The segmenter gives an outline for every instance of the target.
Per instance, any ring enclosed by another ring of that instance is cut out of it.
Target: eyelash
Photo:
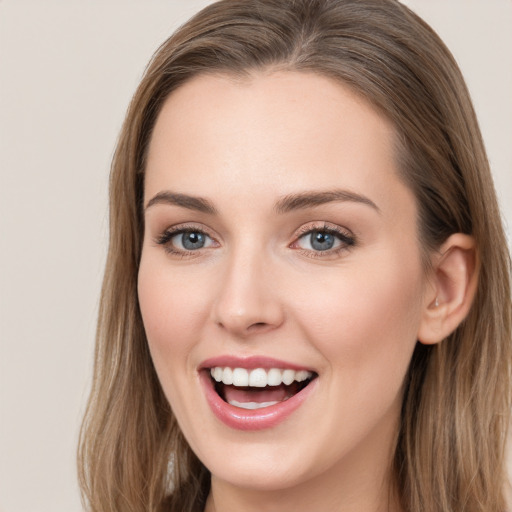
[[[288,246],[295,249],[301,253],[311,258],[322,258],[335,256],[349,250],[356,245],[356,238],[351,232],[338,226],[324,223],[320,225],[310,224],[302,227],[295,235],[295,241]],[[167,229],[156,238],[155,243],[163,246],[165,251],[171,255],[183,258],[188,257],[194,257],[199,255],[200,249],[192,250],[175,249],[170,242],[176,236],[187,233],[195,233],[203,235],[215,242],[215,238],[202,228],[192,225],[180,225]],[[341,243],[339,247],[322,251],[318,251],[297,247],[298,242],[307,235],[310,235],[315,232],[327,234],[335,236]]]
[[[174,248],[170,242],[176,236],[187,233],[195,233],[207,236],[212,240],[216,240],[205,229],[192,225],[180,225],[167,229],[155,239],[156,244],[163,246],[165,251],[171,255],[181,257],[181,258],[198,256],[199,250],[183,250]]]
[[[320,223],[322,224],[302,226],[296,235],[296,240],[291,246],[297,245],[302,238],[315,232],[332,235],[340,241],[341,243],[339,247],[323,251],[319,251],[304,249],[297,247],[297,250],[311,258],[323,258],[336,256],[344,252],[349,250],[356,245],[356,237],[348,230],[335,225],[331,225],[326,223]]]

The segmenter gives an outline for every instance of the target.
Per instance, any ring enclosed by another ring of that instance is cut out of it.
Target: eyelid
[[[166,251],[171,254],[183,257],[190,256],[198,256],[202,249],[208,249],[211,247],[205,247],[194,250],[179,249],[170,245],[172,238],[181,234],[189,232],[194,232],[204,234],[213,241],[216,246],[220,245],[215,235],[213,235],[211,231],[203,225],[188,223],[181,223],[183,224],[178,224],[167,227],[154,237],[154,243],[163,246]]]
[[[212,234],[211,230],[203,225],[192,223],[181,223],[169,226],[164,229],[155,237],[157,240],[167,235],[176,235],[185,232],[197,232],[205,234],[214,239],[215,235]]]
[[[295,234],[295,238],[299,238],[313,231],[323,231],[342,235],[347,238],[355,239],[355,236],[353,232],[347,228],[336,224],[325,221],[314,221],[303,225],[297,230]]]
[[[294,241],[289,247],[302,252],[304,254],[310,257],[319,258],[339,255],[341,253],[349,250],[356,244],[357,240],[352,231],[347,228],[331,223],[325,221],[317,222],[319,221],[306,224],[300,227],[294,235]],[[298,244],[299,240],[316,231],[330,233],[337,237],[341,244],[339,247],[334,248],[323,251],[301,248]]]
[[[297,250],[310,257],[318,258],[335,256],[342,252],[348,251],[356,244],[357,240],[352,231],[345,227],[325,221],[314,221],[303,225],[294,233],[294,241],[287,247]],[[221,246],[217,236],[213,234],[211,230],[204,225],[192,223],[182,223],[167,227],[154,237],[154,242],[158,245],[163,246],[166,251],[173,255],[182,257],[193,256],[198,256],[206,249],[212,248],[212,246],[199,248],[194,250],[179,249],[171,246],[170,242],[172,238],[182,233],[193,232],[201,233],[205,235],[213,241],[213,248]],[[311,249],[306,249],[297,245],[299,240],[305,236],[316,231],[330,233],[337,237],[340,242],[340,246],[323,251]]]

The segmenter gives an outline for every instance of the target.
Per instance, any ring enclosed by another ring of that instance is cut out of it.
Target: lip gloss
[[[209,373],[209,368],[217,366],[236,368],[240,367],[248,369],[261,368],[267,369],[271,368],[292,369],[299,371],[307,368],[269,358],[259,357],[253,357],[245,359],[229,356],[209,359],[201,364],[199,376],[208,403],[215,416],[226,425],[231,428],[244,431],[254,431],[272,428],[280,424],[304,403],[315,389],[317,379],[313,379],[306,387],[286,400],[273,405],[252,410],[237,407],[226,402],[218,394]]]
[[[202,362],[199,368],[200,369],[216,367],[229,367],[233,368],[238,367],[249,369],[261,368],[268,369],[272,368],[289,369],[297,371],[304,370],[311,371],[310,368],[281,360],[264,356],[259,356],[239,357],[231,355],[224,355],[210,358]]]

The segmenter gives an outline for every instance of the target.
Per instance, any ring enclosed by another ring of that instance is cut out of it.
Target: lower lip
[[[218,419],[228,426],[234,429],[246,431],[253,431],[273,428],[281,423],[300,407],[311,394],[316,384],[317,379],[312,380],[303,390],[286,400],[277,404],[259,409],[253,410],[248,410],[233,406],[223,400],[215,390],[208,371],[200,371],[200,377],[208,403],[214,414]]]

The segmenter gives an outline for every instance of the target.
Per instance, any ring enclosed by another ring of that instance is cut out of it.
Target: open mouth
[[[273,368],[268,369],[260,368],[253,369],[222,367],[217,366],[209,369],[215,390],[222,400],[235,407],[252,410],[266,408],[288,400],[303,390],[317,377],[316,373],[305,370],[300,370]]]

